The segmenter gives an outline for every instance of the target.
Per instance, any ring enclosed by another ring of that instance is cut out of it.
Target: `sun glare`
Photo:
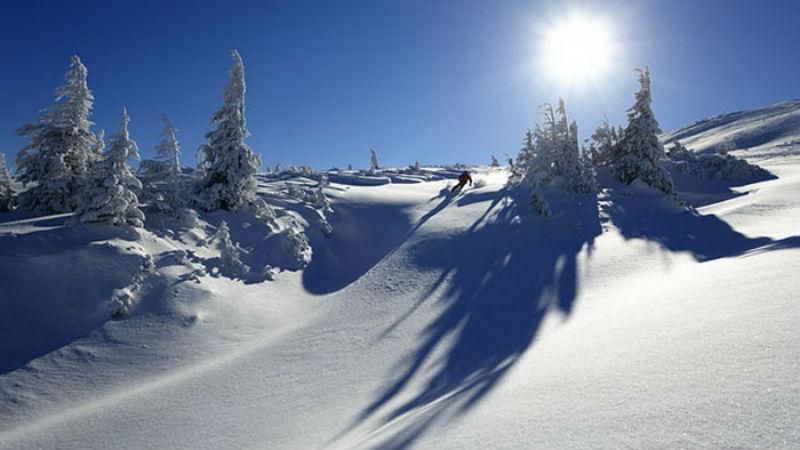
[[[610,27],[605,20],[584,15],[572,15],[554,24],[543,33],[541,65],[550,78],[559,84],[578,87],[601,80],[608,75],[613,66],[616,50],[616,44],[612,36]]]

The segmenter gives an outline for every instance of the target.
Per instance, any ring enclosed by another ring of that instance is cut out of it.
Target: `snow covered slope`
[[[664,134],[661,140],[667,143],[677,140],[694,150],[700,152],[712,149],[727,141],[733,141],[738,149],[749,149],[750,153],[791,154],[793,145],[800,144],[800,100],[791,100],[755,110],[735,112],[701,120],[683,128]]]
[[[598,200],[566,197],[553,203],[554,217],[534,217],[505,187],[506,171],[485,169],[476,174],[476,186],[456,198],[447,195],[448,180],[370,185],[333,184],[327,189],[337,212],[333,237],[313,234],[314,259],[304,272],[282,272],[273,283],[245,283],[196,271],[211,251],[196,244],[204,235],[148,233],[138,236],[117,235],[107,229],[75,231],[62,226],[64,217],[32,218],[0,216],[0,240],[3,290],[0,294],[0,449],[207,448],[332,449],[359,448],[535,448],[800,448],[800,385],[798,271],[800,253],[800,147],[783,145],[793,134],[758,144],[771,158],[756,158],[779,178],[735,189],[747,194],[689,211],[637,187],[625,188],[601,173]],[[143,276],[141,308],[128,319],[102,323],[93,312],[115,291],[130,284],[148,254],[154,267]],[[725,124],[725,133],[751,133],[752,115]],[[699,128],[679,137],[689,144],[718,139]]]

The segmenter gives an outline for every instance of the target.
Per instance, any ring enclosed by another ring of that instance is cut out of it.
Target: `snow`
[[[314,256],[304,270],[276,272],[274,281],[250,282],[212,273],[219,249],[205,244],[224,219],[248,266],[264,265],[270,243],[262,242],[267,226],[238,212],[201,213],[199,228],[126,230],[104,225],[64,226],[70,215],[34,217],[15,212],[0,215],[0,449],[201,448],[340,449],[395,448],[567,448],[796,448],[800,446],[799,305],[796,276],[800,251],[800,146],[786,146],[783,138],[755,153],[739,150],[736,154],[763,166],[778,178],[730,189],[738,195],[709,200],[696,209],[684,207],[637,181],[626,187],[600,169],[596,202],[566,193],[552,200],[554,215],[546,219],[535,214],[506,187],[506,169],[474,169],[475,186],[454,197],[447,193],[451,172],[422,167],[422,173],[442,176],[413,183],[393,182],[384,168],[371,177],[350,173],[333,176],[323,189],[335,213],[329,238],[314,223],[313,207],[294,199],[278,205],[278,221],[291,218],[306,227]],[[288,182],[316,186],[314,178],[258,176],[259,194],[272,202]],[[108,305],[120,289],[136,298],[127,316],[108,321]],[[741,130],[727,122],[725,133],[746,133],[751,124],[745,113]],[[682,196],[694,186],[675,182]],[[382,185],[362,180],[386,177]],[[717,140],[703,130],[705,143]]]

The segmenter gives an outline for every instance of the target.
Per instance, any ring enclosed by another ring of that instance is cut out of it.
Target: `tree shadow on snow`
[[[406,448],[437,419],[447,412],[464,413],[489,393],[532,344],[546,315],[555,311],[567,316],[572,312],[579,288],[577,281],[578,256],[584,250],[591,252],[594,240],[601,232],[595,195],[566,196],[558,203],[553,203],[554,209],[563,212],[549,218],[542,218],[529,211],[527,195],[507,190],[469,194],[456,201],[459,206],[490,200],[490,205],[478,220],[463,234],[419,241],[410,249],[417,265],[442,272],[437,281],[418,299],[419,303],[432,299],[441,303],[443,308],[438,317],[424,329],[419,347],[398,364],[397,375],[353,423],[353,427],[384,410],[386,424],[404,416],[401,427],[377,448]],[[410,381],[424,377],[422,390],[406,398]]]
[[[562,197],[550,203],[556,215],[544,219],[529,211],[527,194],[513,191],[483,191],[459,197],[455,202],[459,207],[488,202],[489,206],[465,233],[419,241],[410,249],[416,264],[422,267],[441,271],[441,275],[399,321],[386,330],[386,336],[422,303],[431,300],[441,302],[442,312],[424,330],[418,347],[400,361],[393,373],[398,373],[350,425],[349,431],[373,417],[381,417],[385,437],[374,448],[408,448],[438,420],[465,413],[494,388],[532,344],[547,314],[555,311],[566,318],[573,311],[578,293],[578,258],[583,250],[590,258],[595,238],[602,233],[602,221],[612,222],[625,239],[640,239],[655,242],[670,252],[688,252],[700,262],[753,252],[800,248],[800,235],[780,240],[746,237],[716,216],[700,214],[656,193],[636,192],[631,195],[621,184],[604,185],[600,201],[594,195]],[[420,224],[451,202],[446,196]]]
[[[600,203],[603,219],[613,224],[625,239],[639,239],[655,243],[667,250],[674,252],[689,252],[695,260],[702,262],[722,258],[739,256],[755,250],[765,251],[800,247],[800,235],[776,241],[767,237],[749,237],[735,230],[725,221],[714,215],[704,215],[692,208],[683,207],[657,193],[637,186],[632,189],[618,184],[614,184],[603,190]]]

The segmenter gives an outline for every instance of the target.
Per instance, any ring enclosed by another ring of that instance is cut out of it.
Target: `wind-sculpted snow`
[[[64,217],[45,218],[16,224],[32,227],[30,231],[21,233],[8,231],[14,224],[8,224],[7,215],[0,223],[0,285],[2,289],[0,302],[0,373],[5,373],[18,368],[33,359],[55,350],[88,333],[108,320],[112,313],[109,302],[115,290],[125,288],[146,260],[139,250],[137,233],[111,226],[98,225],[81,228],[63,227]]]
[[[800,140],[800,100],[792,100],[759,109],[726,114],[701,120],[691,125],[664,134],[660,138],[665,145],[678,140],[696,152],[712,151],[726,142],[733,142],[739,150],[755,149],[761,152],[767,150],[771,153],[779,152],[782,146],[797,144]]]
[[[212,236],[224,220],[245,266],[271,265],[278,242],[267,237],[269,226],[242,212],[200,213],[195,227],[149,226],[137,237],[90,233],[101,228],[63,228],[64,216],[28,220],[16,213],[0,214],[0,259],[5,270],[0,279],[15,295],[2,298],[2,342],[25,343],[0,345],[6,365],[0,380],[0,449],[199,448],[390,448],[795,448],[800,441],[795,423],[800,411],[800,387],[795,366],[800,305],[795,298],[800,221],[800,161],[795,156],[767,160],[765,167],[779,178],[731,188],[738,196],[712,199],[716,188],[676,181],[677,191],[706,197],[705,207],[691,208],[637,182],[627,186],[600,170],[598,195],[563,193],[552,196],[553,216],[542,218],[529,209],[526,192],[507,188],[507,170],[474,169],[475,185],[457,196],[449,192],[450,179],[366,186],[335,183],[322,187],[330,205],[333,233],[326,237],[317,215],[326,206],[303,190],[320,186],[321,174],[259,176],[259,195],[275,206],[280,227],[305,229],[313,251],[309,265],[300,272],[278,271],[270,282],[228,276]],[[131,285],[147,254],[153,260],[134,310],[122,320],[104,321],[89,313],[109,304],[115,290]],[[68,283],[98,287],[97,296],[66,295]],[[69,327],[63,319],[74,313],[83,318]],[[282,195],[289,183],[296,184],[296,196]]]

